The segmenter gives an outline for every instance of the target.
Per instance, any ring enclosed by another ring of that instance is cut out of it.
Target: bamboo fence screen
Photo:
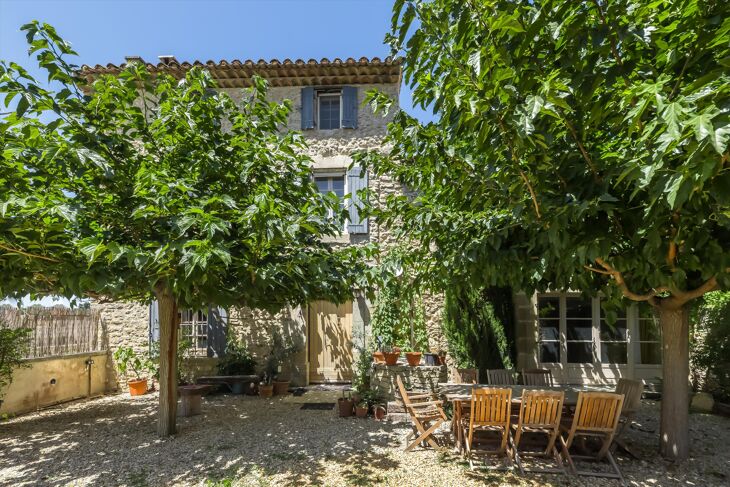
[[[31,329],[27,359],[60,356],[99,351],[103,348],[99,331],[101,319],[99,311],[81,308],[47,307],[36,306],[22,309],[3,305],[0,309],[0,321],[10,328],[18,328],[23,327]]]

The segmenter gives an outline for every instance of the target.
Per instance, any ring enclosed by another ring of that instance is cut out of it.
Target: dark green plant
[[[283,365],[290,356],[301,350],[301,345],[295,341],[291,335],[284,335],[277,326],[270,331],[270,351],[267,355],[264,361],[264,383],[271,384],[275,379],[285,380],[284,377],[280,377]]]
[[[225,355],[219,359],[217,366],[219,375],[249,375],[254,374],[257,364],[246,344],[234,337],[233,333],[229,333]]]
[[[2,399],[7,388],[12,382],[13,371],[20,368],[31,367],[25,360],[29,349],[29,341],[33,330],[29,328],[10,328],[4,321],[0,321],[0,400]]]
[[[514,342],[508,339],[507,330],[512,329],[512,321],[505,323],[504,314],[509,317],[513,312],[511,304],[511,294],[509,289],[498,291],[480,290],[453,285],[447,288],[445,295],[445,306],[442,327],[449,346],[450,353],[459,368],[478,368],[482,377],[486,377],[486,369],[513,368],[513,357]],[[497,310],[507,311],[500,317]]]
[[[147,374],[151,376],[155,374],[156,367],[152,359],[146,354],[137,354],[132,347],[121,347],[114,351],[113,357],[119,371],[122,375],[128,378],[133,377],[137,380],[142,380]]]
[[[696,340],[693,344],[692,351],[692,368],[702,374],[702,382],[704,389],[713,394],[717,400],[730,403],[730,292],[721,292],[706,293],[698,310],[695,331]]]
[[[0,99],[15,107],[0,117],[0,179],[3,189],[0,199],[0,296],[45,293],[158,302],[160,331],[160,383],[158,431],[163,437],[175,433],[177,400],[176,379],[177,309],[240,305],[277,311],[286,304],[322,299],[341,303],[351,297],[352,287],[366,276],[371,245],[334,248],[323,240],[340,235],[348,210],[336,196],[320,194],[311,177],[311,163],[302,134],[287,130],[292,102],[272,103],[267,98],[267,81],[255,75],[240,99],[220,90],[209,72],[196,66],[177,76],[155,70],[151,73],[144,62],[131,62],[105,76],[80,68],[68,60],[77,54],[52,26],[35,21],[23,26],[30,48],[51,84],[36,80],[17,62],[0,61]]]
[[[394,55],[402,56],[404,81],[412,87],[414,103],[437,114],[434,122],[424,124],[402,111],[394,115],[385,141],[392,150],[354,155],[354,160],[410,189],[409,196],[392,195],[372,213],[382,224],[396,229],[396,241],[418,242],[409,272],[439,290],[454,281],[479,289],[502,285],[529,294],[536,290],[581,290],[626,308],[626,300],[649,302],[657,310],[662,330],[664,392],[659,436],[662,455],[675,460],[689,456],[688,311],[693,301],[709,291],[730,288],[730,179],[728,143],[730,139],[730,2],[718,0],[505,0],[488,2],[473,0],[396,0],[388,40]],[[371,93],[367,99],[375,109],[387,109],[393,102],[383,93]]]
[[[357,347],[357,358],[353,368],[352,387],[357,393],[362,394],[370,389],[370,377],[373,360],[372,359],[372,352],[369,350],[361,347]]]

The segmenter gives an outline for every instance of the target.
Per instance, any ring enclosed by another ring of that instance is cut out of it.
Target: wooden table
[[[576,406],[579,392],[611,392],[614,390],[604,386],[543,386],[505,385],[501,386],[484,384],[446,383],[438,383],[438,394],[453,404],[452,429],[456,439],[457,449],[461,449],[462,437],[462,432],[460,427],[462,403],[471,401],[471,393],[474,388],[508,388],[512,389],[512,402],[513,408],[519,408],[524,391],[531,390],[538,390],[561,391],[565,393],[564,406]]]

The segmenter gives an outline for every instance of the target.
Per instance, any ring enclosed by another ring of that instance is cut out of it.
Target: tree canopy
[[[359,156],[378,173],[387,173],[414,190],[415,196],[393,196],[378,217],[421,244],[409,261],[432,286],[442,287],[455,280],[481,286],[510,286],[519,290],[571,289],[602,293],[617,306],[624,297],[653,304],[660,311],[685,309],[686,303],[710,290],[730,285],[730,154],[730,3],[723,1],[663,0],[588,1],[546,0],[526,1],[435,0],[430,2],[396,0],[391,33],[386,37],[395,54],[403,55],[405,80],[413,89],[415,102],[438,113],[438,121],[424,125],[401,111],[390,125],[388,138],[393,148],[386,158],[374,153]],[[670,435],[662,448],[669,456],[684,457],[687,450]],[[390,102],[383,94],[370,93],[370,103],[378,109],[388,109]],[[667,339],[677,335],[686,346],[686,332],[663,326]],[[665,388],[673,388],[665,367]],[[667,351],[664,363],[675,359]]]
[[[16,109],[0,120],[0,135],[3,147],[0,175],[0,264],[3,268],[0,295],[22,295],[28,292],[147,300],[160,299],[161,357],[173,357],[162,368],[161,391],[171,402],[161,433],[174,432],[174,381],[174,361],[176,308],[234,304],[276,309],[287,303],[303,303],[316,298],[340,302],[351,297],[354,280],[365,275],[369,246],[334,248],[323,241],[326,236],[339,236],[347,212],[333,194],[321,195],[311,177],[311,160],[306,154],[303,136],[286,128],[291,102],[280,104],[266,101],[267,83],[255,76],[239,100],[219,90],[208,72],[194,67],[179,80],[166,73],[150,72],[143,63],[130,63],[117,75],[100,76],[89,85],[82,71],[66,59],[76,54],[50,25],[33,22],[22,27],[39,64],[48,74],[48,87],[41,84],[16,62],[0,62],[0,96]]]

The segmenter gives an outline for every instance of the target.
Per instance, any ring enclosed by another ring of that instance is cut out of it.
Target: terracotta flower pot
[[[274,394],[277,395],[287,395],[290,383],[290,381],[274,381],[273,385],[274,389]]]
[[[273,384],[261,384],[259,387],[259,393],[260,397],[269,398],[273,396],[273,392],[274,386]]]
[[[140,379],[138,380],[132,380],[128,381],[129,391],[131,396],[135,396],[144,395],[147,391],[147,379]]]
[[[385,417],[387,413],[386,407],[382,405],[379,405],[375,407],[374,411],[374,415],[376,420],[383,420]]]
[[[364,418],[367,417],[369,409],[368,406],[357,406],[356,405],[355,410],[356,417],[360,418]]]
[[[385,357],[383,352],[379,351],[373,353],[373,359],[374,363],[378,364],[382,364],[385,363]]]
[[[392,366],[397,364],[398,359],[401,353],[397,352],[385,352],[383,353],[386,365]]]
[[[339,417],[347,417],[352,416],[353,412],[354,401],[350,399],[342,398],[338,398],[338,409]]]
[[[406,352],[405,355],[409,366],[417,366],[420,364],[422,353],[420,352]]]

